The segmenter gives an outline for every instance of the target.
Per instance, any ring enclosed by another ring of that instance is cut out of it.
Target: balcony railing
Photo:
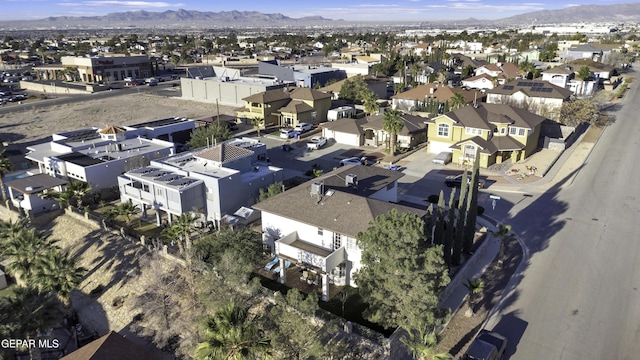
[[[345,261],[345,255],[344,246],[334,251],[328,250],[308,242],[298,239],[297,232],[293,232],[275,241],[276,254],[284,256],[296,260],[300,263],[312,266],[319,269],[324,272],[329,272],[341,263]]]

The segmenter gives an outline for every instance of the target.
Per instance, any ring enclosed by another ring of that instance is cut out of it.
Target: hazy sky
[[[241,11],[257,11],[265,13],[279,13],[295,18],[306,16],[322,16],[326,18],[364,21],[405,20],[453,20],[474,17],[478,19],[497,19],[532,11],[560,9],[576,5],[595,4],[602,5],[637,2],[640,0],[527,0],[523,1],[511,0],[400,0],[394,1],[372,0],[317,0],[313,1],[303,0],[237,0],[233,1],[217,0],[178,0],[156,1],[93,0],[0,0],[0,20],[13,20],[38,19],[50,16],[89,16],[104,15],[109,13],[142,10],[157,12],[180,9],[215,12],[236,10]]]

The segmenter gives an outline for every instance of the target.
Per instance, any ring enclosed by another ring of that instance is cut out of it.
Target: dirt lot
[[[107,125],[126,125],[170,117],[185,117],[194,119],[216,115],[217,110],[215,105],[162,96],[150,95],[141,93],[94,100],[90,100],[63,105],[54,105],[43,108],[36,108],[29,103],[15,107],[16,111],[6,114],[0,115],[0,140],[6,142],[24,146],[40,142],[52,134],[58,132],[88,127],[103,127]],[[225,106],[219,106],[220,114],[235,115],[233,107]]]

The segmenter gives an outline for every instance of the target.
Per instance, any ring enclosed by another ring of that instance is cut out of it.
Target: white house
[[[154,208],[156,213],[156,222],[160,226],[163,212],[167,214],[167,220],[171,223],[172,217],[191,212],[201,214],[205,221],[211,221],[218,225],[225,215],[232,214],[242,207],[252,205],[257,201],[259,190],[282,180],[282,169],[270,166],[267,160],[266,145],[257,140],[246,138],[232,140],[207,148],[195,150],[153,161],[147,166],[129,171],[118,177],[118,183],[122,202],[131,200],[135,204],[139,204],[144,216],[147,209]]]
[[[559,116],[560,110],[564,101],[568,101],[573,93],[569,90],[550,83],[545,81],[519,80],[515,80],[500,86],[486,92],[486,102],[492,104],[503,104],[512,105],[525,108],[529,111],[547,118],[557,120]]]
[[[109,126],[101,129],[95,128],[80,129],[52,135],[52,141],[27,147],[26,159],[36,162],[41,173],[68,180],[72,179],[89,183],[93,190],[102,189],[117,185],[117,177],[124,172],[147,164],[152,160],[161,158],[175,153],[174,143],[159,138],[173,138],[174,135],[187,133],[194,128],[194,121],[182,118],[168,118],[127,127]],[[148,139],[145,135],[152,135],[158,138]]]
[[[399,172],[376,167],[350,165],[339,168],[259,203],[253,207],[261,211],[263,236],[263,240],[280,262],[280,283],[286,283],[286,272],[285,261],[289,261],[321,276],[322,300],[328,300],[329,283],[341,286],[356,286],[353,276],[361,266],[361,251],[357,245],[356,238],[358,233],[366,230],[375,217],[388,213],[392,209],[396,209],[400,212],[412,212],[423,218],[427,211],[398,204],[398,179],[404,175]]]

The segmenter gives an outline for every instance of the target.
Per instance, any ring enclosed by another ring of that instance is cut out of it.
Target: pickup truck
[[[319,136],[313,136],[307,144],[307,149],[310,150],[315,150],[319,149],[327,143],[327,139],[325,137]]]
[[[503,336],[494,332],[486,330],[481,330],[480,332],[471,344],[463,357],[463,360],[502,360],[504,359],[507,343],[507,339]]]

